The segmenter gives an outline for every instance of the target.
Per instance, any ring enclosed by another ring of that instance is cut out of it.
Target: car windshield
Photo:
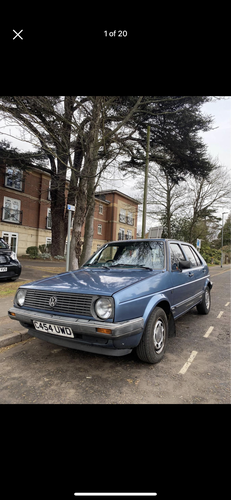
[[[124,242],[109,244],[98,251],[84,266],[101,267],[130,267],[134,268],[139,267],[154,269],[163,269],[164,265],[164,241],[149,241],[131,242],[133,241]]]
[[[9,249],[9,247],[6,242],[2,239],[0,239],[0,249]]]

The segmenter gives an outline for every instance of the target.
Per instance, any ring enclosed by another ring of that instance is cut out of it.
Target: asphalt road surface
[[[211,293],[212,303],[211,312],[207,315],[198,315],[196,307],[176,322],[176,336],[169,339],[167,351],[162,361],[156,365],[151,365],[140,362],[134,352],[124,357],[108,357],[60,347],[34,338],[0,349],[0,404],[31,404],[73,403],[82,404],[153,404],[230,404],[230,267],[225,266],[221,268],[211,268],[211,275],[214,285]]]

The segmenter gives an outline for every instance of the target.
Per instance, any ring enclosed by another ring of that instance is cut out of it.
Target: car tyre
[[[140,360],[148,363],[153,364],[160,362],[164,355],[166,348],[168,336],[168,322],[167,317],[163,309],[157,306],[152,312],[148,320],[143,334],[140,342],[136,349],[136,352]]]
[[[197,308],[198,313],[203,314],[208,314],[210,310],[211,305],[211,301],[210,288],[207,286],[205,290],[203,298],[201,302],[196,306]]]

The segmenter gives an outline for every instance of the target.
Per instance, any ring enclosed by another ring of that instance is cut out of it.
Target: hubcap
[[[205,293],[205,300],[206,308],[209,309],[210,303],[210,298],[208,290],[206,290]]]
[[[164,347],[165,339],[165,329],[163,321],[160,319],[158,319],[155,325],[154,330],[153,337],[155,349],[157,354],[160,354],[162,351]]]

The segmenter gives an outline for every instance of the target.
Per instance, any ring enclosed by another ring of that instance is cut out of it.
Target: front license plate
[[[1,267],[0,270],[0,272],[6,272],[7,271],[7,267]]]
[[[56,335],[58,335],[70,338],[74,338],[74,335],[72,329],[68,327],[50,324],[51,323],[46,323],[37,321],[33,321],[35,329],[37,330]]]

